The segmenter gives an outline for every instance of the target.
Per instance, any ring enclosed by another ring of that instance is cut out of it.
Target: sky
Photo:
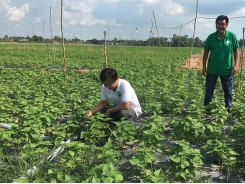
[[[215,20],[218,15],[226,15],[230,18],[227,30],[234,32],[240,40],[243,36],[243,29],[245,26],[245,0],[186,0],[63,0],[63,12],[62,21],[64,37],[70,39],[75,37],[85,41],[91,39],[97,39],[101,40],[105,38],[108,40],[117,39],[130,40],[146,40],[150,37],[167,37],[171,38],[174,34],[183,36],[186,35],[190,38],[198,36],[201,40],[205,40],[209,34],[216,31],[215,26]],[[35,35],[50,39],[52,35],[61,37],[61,0],[0,0],[0,37],[3,39],[4,35],[13,36],[21,36],[25,37]],[[197,12],[197,20],[195,18]]]

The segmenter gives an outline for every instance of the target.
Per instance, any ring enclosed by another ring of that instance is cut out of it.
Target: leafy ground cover
[[[133,85],[145,113],[134,123],[123,120],[113,127],[108,123],[109,119],[104,118],[102,114],[97,114],[89,119],[84,119],[85,113],[98,102],[100,86],[98,71],[91,69],[101,69],[103,65],[103,51],[90,46],[86,47],[69,45],[67,49],[67,60],[68,64],[67,81],[63,82],[63,73],[58,68],[62,67],[62,54],[57,45],[55,50],[42,50],[42,45],[35,45],[34,50],[22,45],[15,48],[13,44],[8,46],[2,45],[2,54],[0,58],[0,97],[1,101],[0,110],[0,122],[12,125],[9,129],[0,128],[0,176],[0,182],[88,182],[194,182],[244,182],[244,113],[245,107],[243,103],[245,97],[244,92],[238,90],[238,76],[234,76],[234,103],[231,117],[223,106],[223,92],[220,84],[217,85],[214,101],[210,104],[211,114],[204,115],[203,99],[204,93],[204,78],[199,70],[192,69],[188,70],[179,68],[188,57],[191,49],[163,48],[159,51],[157,47],[133,48],[118,46],[108,48],[108,58],[109,66],[117,69],[120,77],[128,80]],[[78,73],[73,69],[83,69],[84,67],[90,71]]]

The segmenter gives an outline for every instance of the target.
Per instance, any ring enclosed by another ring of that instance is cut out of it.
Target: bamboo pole
[[[152,9],[153,15],[154,20],[157,33],[158,38],[159,50],[161,54],[161,44],[158,30],[156,21],[154,13],[154,12]]]
[[[33,30],[32,43],[33,41],[32,46],[33,51],[34,49],[34,28],[33,26]]]
[[[181,24],[178,40],[178,44],[179,56],[180,54],[180,41],[182,28],[182,21]]]
[[[51,20],[52,16],[52,10],[51,12],[52,9],[50,5],[50,28],[52,43],[52,49],[54,60],[55,62],[55,53],[54,44],[54,40],[52,30],[52,18]],[[50,58],[50,53],[49,56]]]
[[[238,84],[239,90],[241,93],[242,89],[242,72],[243,68],[244,56],[244,36],[245,28],[243,28],[243,41],[241,49],[241,55],[240,62],[239,71]]]
[[[104,64],[104,68],[108,68],[107,58],[106,45],[106,31],[104,31],[104,41],[105,39],[104,48],[104,60],[105,60]]]
[[[191,48],[190,59],[188,63],[188,74],[190,70],[190,64],[192,56],[193,45],[194,41],[195,34],[196,24],[197,17],[198,7],[198,0],[197,0],[196,5],[196,14],[194,23],[194,27],[193,38],[192,36],[193,40],[192,38]]]
[[[43,20],[43,53],[44,51],[44,26],[45,20]]]
[[[63,55],[64,62],[63,69],[64,78],[64,82],[66,82],[66,75],[67,65],[66,61],[65,48],[64,41],[63,28],[63,24],[62,26],[63,20],[63,13],[62,15],[63,9],[63,0],[61,0],[61,29],[62,41]]]

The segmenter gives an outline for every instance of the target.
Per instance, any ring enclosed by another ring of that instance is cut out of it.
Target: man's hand
[[[207,75],[206,70],[207,69],[203,69],[202,72],[203,76],[206,76]]]
[[[92,111],[89,111],[86,115],[85,117],[87,118],[91,116],[93,114]]]
[[[111,110],[109,109],[111,108],[107,109],[106,113],[105,111],[105,116],[108,117],[110,117]]]
[[[236,64],[234,67],[233,65],[232,72],[233,75],[237,73],[238,69],[238,66]]]

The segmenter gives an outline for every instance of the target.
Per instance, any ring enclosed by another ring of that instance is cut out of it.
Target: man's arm
[[[203,68],[202,73],[205,77],[206,76],[207,62],[208,57],[209,53],[209,51],[204,50],[203,57]]]
[[[105,106],[106,108],[107,102],[109,100],[102,100],[96,105],[98,106],[96,106],[91,110],[87,113],[85,117],[88,117],[103,109]]]
[[[233,49],[234,57],[234,64],[232,69],[232,73],[233,75],[236,74],[239,68],[239,49],[238,48],[234,50]]]
[[[128,110],[130,107],[130,101],[126,101],[128,102],[123,102],[119,105],[108,109],[105,113],[105,115],[109,115],[111,112],[115,112],[123,110]]]

